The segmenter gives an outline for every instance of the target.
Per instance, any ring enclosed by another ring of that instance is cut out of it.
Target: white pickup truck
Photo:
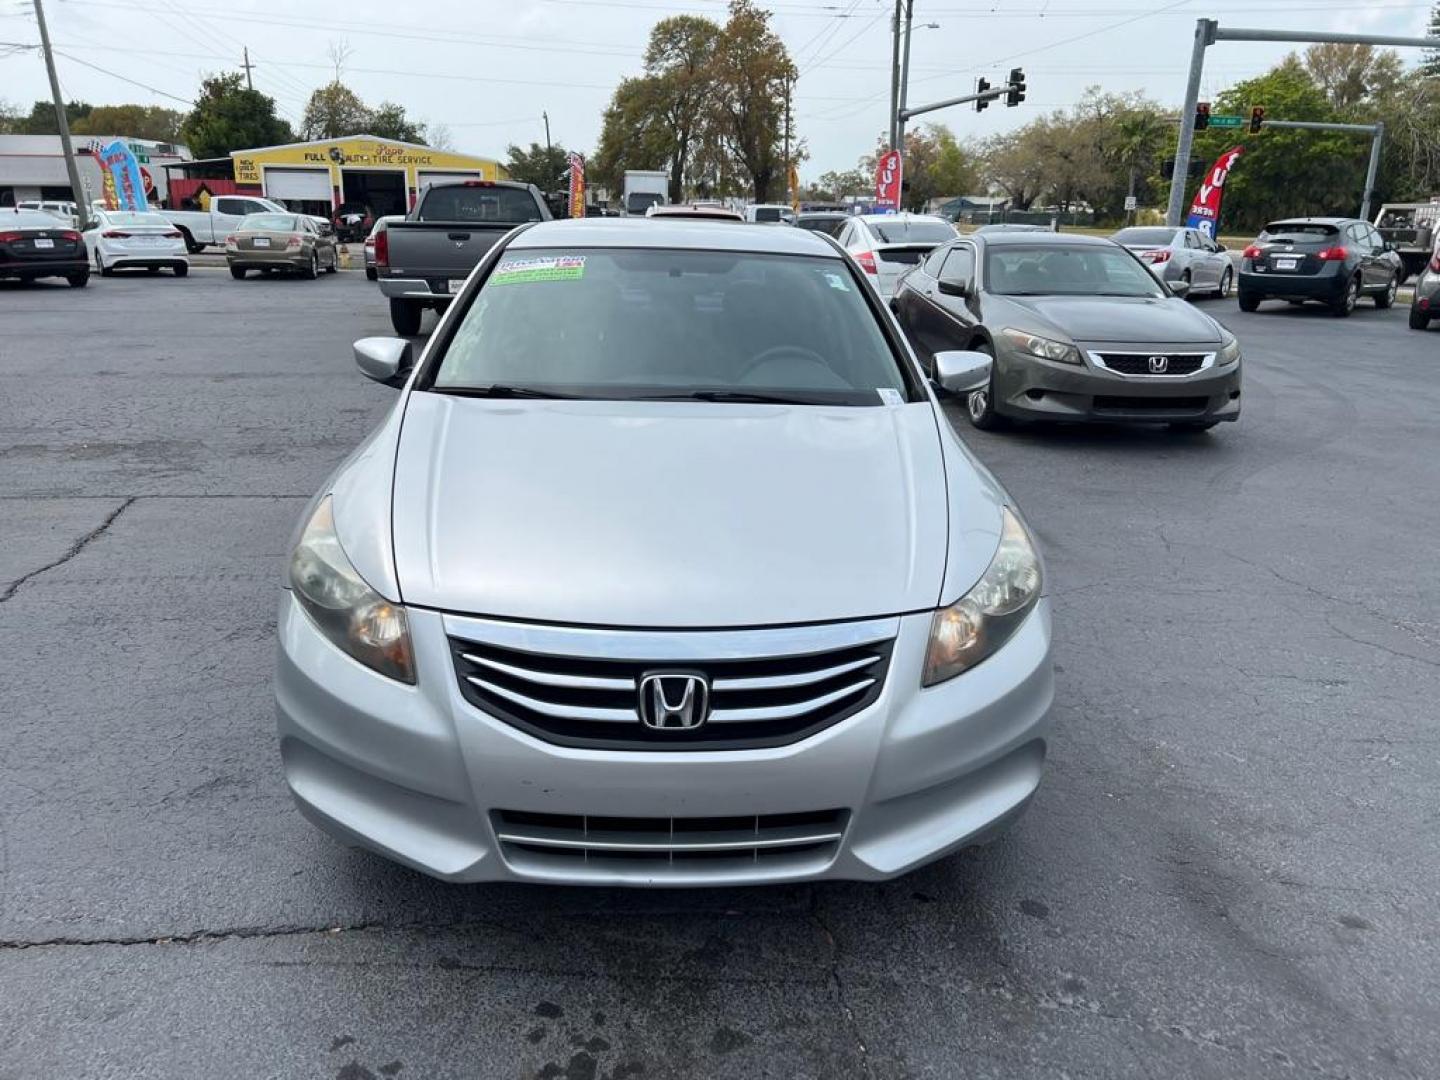
[[[243,218],[251,214],[271,212],[291,213],[286,207],[269,199],[254,196],[218,195],[211,198],[209,211],[163,210],[158,212],[182,232],[189,253],[196,254],[209,245],[223,246],[226,238]],[[328,218],[306,215],[326,229],[332,228]]]

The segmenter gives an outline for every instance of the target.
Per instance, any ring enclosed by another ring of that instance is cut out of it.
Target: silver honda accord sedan
[[[535,224],[512,231],[477,267],[414,364],[405,340],[366,338],[354,347],[364,373],[402,388],[391,412],[316,494],[297,529],[279,614],[276,695],[283,772],[304,815],[337,837],[444,880],[664,886],[888,878],[996,834],[1023,811],[1042,778],[1052,697],[1051,620],[1039,551],[1013,500],[955,436],[894,321],[856,264],[828,237],[802,230],[666,220],[596,219]],[[961,394],[988,381],[989,357],[952,351],[934,358],[936,383]]]

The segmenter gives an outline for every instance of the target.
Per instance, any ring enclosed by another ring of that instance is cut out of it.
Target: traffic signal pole
[[[1193,143],[1195,112],[1198,101],[1206,48],[1219,41],[1342,43],[1411,47],[1440,50],[1440,38],[1353,34],[1317,31],[1284,31],[1263,29],[1221,28],[1216,20],[1202,18],[1197,21],[1186,95],[1180,119],[1181,125],[1174,162],[1174,171],[1165,221],[1171,226],[1180,226],[1186,183],[1186,170]],[[1372,145],[1371,175],[1367,181],[1364,208],[1367,212],[1374,185],[1374,173],[1378,168],[1378,150]],[[1294,122],[1267,121],[1267,126],[1322,127],[1345,129],[1346,125],[1311,125]]]

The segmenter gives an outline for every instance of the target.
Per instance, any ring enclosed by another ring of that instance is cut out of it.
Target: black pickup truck
[[[392,323],[397,334],[411,337],[419,333],[424,308],[443,311],[485,253],[515,226],[552,218],[540,190],[532,185],[507,181],[464,180],[427,185],[421,192],[413,210],[404,220],[392,222],[376,236],[375,265],[380,290],[389,300]]]

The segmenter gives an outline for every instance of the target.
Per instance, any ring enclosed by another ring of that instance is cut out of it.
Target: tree
[[[508,146],[506,168],[512,180],[533,184],[543,192],[555,191],[563,186],[565,173],[568,167],[569,152],[560,145],[545,147],[533,141],[527,150],[515,145]]]
[[[840,201],[848,195],[864,195],[872,192],[874,186],[873,171],[867,173],[862,167],[843,171],[829,171],[820,175],[814,183],[804,190],[804,197],[815,201],[832,202]]]
[[[426,137],[425,142],[434,149],[445,151],[453,150],[454,143],[450,128],[442,123],[425,124]]]
[[[622,80],[604,114],[600,139],[590,170],[596,181],[618,192],[623,188],[623,175],[627,170],[670,168],[671,159],[676,152],[674,133],[659,120],[661,89],[652,77],[639,77]]]
[[[729,18],[717,43],[711,88],[715,125],[720,142],[749,177],[752,195],[757,202],[768,201],[774,181],[782,179],[789,164],[782,149],[790,90],[797,72],[782,41],[769,26],[770,14],[754,6],[752,0],[731,0]]]
[[[50,100],[34,102],[28,115],[17,117],[15,133],[33,135],[59,135],[59,130],[54,105]],[[65,103],[65,111],[68,124],[73,128],[76,123],[91,113],[93,107],[86,102],[70,101]]]
[[[179,142],[185,115],[178,111],[160,107],[129,104],[112,106],[97,106],[71,126],[73,133],[79,135],[117,135],[166,142]]]
[[[243,76],[238,73],[227,73],[204,78],[194,110],[185,118],[180,135],[196,158],[224,157],[234,150],[274,145],[293,141],[294,136],[289,124],[276,116],[274,99],[245,87]]]
[[[356,94],[337,79],[313,92],[305,108],[301,124],[301,138],[305,140],[332,139],[367,133],[373,115]]]
[[[930,123],[906,132],[903,170],[904,188],[903,203],[907,209],[922,210],[932,200],[947,196],[958,196],[973,192],[979,185],[979,170],[971,154],[960,147],[950,129],[942,124]],[[878,140],[875,152],[862,159],[857,173],[866,177],[874,178],[878,155],[888,149],[888,143],[883,138]],[[865,191],[874,186],[871,179],[858,190]]]
[[[370,112],[364,131],[377,137],[422,144],[427,142],[427,129],[425,123],[409,119],[402,105],[386,101]]]
[[[1045,183],[1045,163],[1036,142],[1037,132],[1033,123],[1021,129],[991,138],[982,147],[982,174],[987,181],[1006,195],[1017,210],[1028,210],[1043,192]]]
[[[1377,50],[1371,45],[1347,43],[1319,43],[1306,48],[1303,59],[1305,69],[1336,111],[1345,113],[1374,95],[1386,92],[1403,78],[1403,63],[1394,50]]]
[[[720,28],[710,20],[694,16],[683,15],[663,20],[653,27],[645,56],[645,74],[651,82],[647,95],[671,136],[666,155],[670,181],[670,198],[677,201],[683,198],[687,172],[700,140],[710,135],[710,91],[716,46],[721,35]]]
[[[23,117],[18,108],[4,99],[0,99],[0,134],[18,134]]]
[[[1440,50],[1430,49],[1424,51],[1419,69],[1420,75],[1428,79],[1440,78]],[[1436,2],[1432,8],[1427,25],[1426,36],[1433,38],[1440,38],[1440,2]]]

